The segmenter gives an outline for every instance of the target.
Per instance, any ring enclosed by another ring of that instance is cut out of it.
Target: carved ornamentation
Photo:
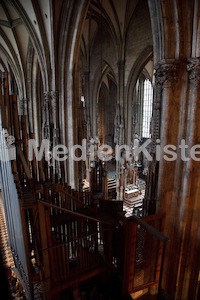
[[[86,117],[86,121],[85,124],[86,122],[87,134],[87,135],[88,140],[91,136],[91,123],[90,116],[88,113]],[[99,116],[97,114],[97,129],[99,125],[98,123],[99,119],[98,120]]]
[[[58,92],[56,91],[52,91],[50,92],[51,106],[53,114],[57,113],[56,112],[56,109],[58,96]]]
[[[177,61],[171,60],[164,60],[166,61],[162,61],[157,65],[156,70],[155,76],[156,84],[165,87],[171,87],[176,81],[177,77],[176,72],[177,74]]]
[[[121,115],[120,110],[120,106],[118,103],[116,110],[116,112],[114,124],[114,143],[119,145],[123,145],[124,143],[124,120],[122,116]]]
[[[50,139],[50,128],[49,121],[53,120],[54,126],[56,125],[56,109],[58,96],[58,92],[56,91],[47,91],[45,92],[44,93],[44,101],[42,110],[43,114],[42,135],[43,134],[43,139]]]
[[[48,104],[51,98],[51,92],[47,91],[45,91],[44,94],[44,104]]]
[[[43,139],[47,139],[50,140],[50,126],[46,124],[44,124],[42,130],[42,137]]]
[[[189,81],[193,84],[197,86],[199,86],[200,84],[200,59],[198,58],[190,58],[192,59],[188,59],[187,71],[189,72]]]

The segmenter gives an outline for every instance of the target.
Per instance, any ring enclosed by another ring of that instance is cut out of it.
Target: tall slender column
[[[155,83],[153,108],[152,141],[151,155],[153,159],[149,164],[148,176],[144,202],[144,210],[146,215],[154,214],[156,210],[158,181],[159,163],[156,159],[156,146],[158,141],[161,140],[161,149],[165,145],[172,143],[171,138],[174,136],[168,130],[169,125],[173,119],[171,119],[172,113],[175,108],[175,103],[171,102],[172,97],[173,99],[173,91],[172,84],[174,84],[176,80],[176,76],[177,62],[173,60],[165,60],[158,63],[156,67],[155,79],[156,79]],[[167,175],[167,170],[172,166],[171,162],[164,167],[161,161],[161,168],[160,172],[163,172],[163,176],[168,176]],[[164,177],[163,178],[163,183],[160,182],[160,187],[159,194],[162,190],[162,186],[165,186],[165,181]],[[176,114],[174,117],[174,123],[176,123]],[[177,126],[170,129],[174,131]],[[176,145],[176,136],[174,141]],[[160,128],[162,128],[162,132],[160,132]],[[162,117],[161,114],[161,108],[162,110]],[[168,144],[167,139],[169,142]]]
[[[54,147],[59,144],[59,128],[57,127],[58,125],[58,111],[57,107],[58,99],[58,91],[51,91],[50,94],[50,109],[51,107],[50,121],[53,125],[52,134],[52,139],[53,147]],[[60,162],[58,161],[53,160],[53,169],[54,177],[56,181],[60,179],[61,175],[61,173]]]
[[[50,93],[51,109],[52,115],[52,119],[54,127],[55,128],[57,128],[58,121],[57,118],[58,120],[57,114],[57,110],[58,96],[58,92],[56,91],[51,91]]]
[[[28,99],[20,99],[19,104],[19,114],[20,116],[25,115],[27,115],[28,101]]]
[[[115,126],[114,135],[114,143],[119,145],[123,145],[125,140],[124,131],[124,81],[125,61],[121,59],[118,63],[118,82],[117,103],[115,119],[114,128]],[[116,161],[116,181],[117,195],[117,199],[123,199],[123,195],[122,190],[123,190],[123,186],[121,186],[120,179],[121,168],[120,163],[119,161]]]
[[[166,213],[165,233],[170,239],[166,249],[166,255],[164,267],[162,288],[174,299],[182,300],[191,299],[195,299],[197,285],[200,266],[198,258],[198,254],[200,250],[200,205],[199,201],[200,183],[199,175],[200,163],[191,158],[190,153],[190,149],[195,145],[200,143],[200,128],[199,121],[200,109],[199,105],[200,91],[200,59],[189,59],[187,69],[189,73],[189,87],[188,89],[186,66],[186,62],[180,62],[177,67],[177,61],[166,61],[161,67],[162,72],[160,73],[161,85],[158,95],[160,99],[161,114],[160,122],[161,126],[160,137],[162,150],[165,145],[171,144],[177,147],[176,152],[178,158],[174,161],[167,161],[163,158],[165,153],[161,150],[161,159],[159,163],[159,172],[157,188],[157,213]],[[185,142],[188,148],[186,152],[186,160],[183,161],[183,156],[179,147],[181,139],[186,138]],[[158,137],[158,133],[154,122],[154,135]],[[156,143],[153,139],[153,147]],[[195,150],[199,151],[200,146]],[[155,176],[157,173],[151,173]]]
[[[91,72],[87,71],[85,72],[84,73],[85,89],[85,93],[86,109],[86,114],[87,130],[87,138],[89,139],[92,135],[93,134],[94,137],[95,133],[92,133],[91,123],[91,118],[90,118],[92,110],[92,106],[90,102],[90,73]]]
[[[50,141],[50,130],[49,117],[49,113],[50,109],[49,105],[51,97],[50,92],[48,91],[46,92],[44,92],[44,101],[42,111],[42,121],[43,119],[42,128],[42,139],[49,139]]]
[[[190,150],[193,146],[198,145],[196,151],[200,152],[200,122],[199,124],[200,108],[199,102],[200,96],[200,58],[192,58],[188,60],[187,70],[189,74],[189,96],[187,126],[186,145],[188,145],[188,151],[187,156],[190,158],[184,164],[184,169],[182,183],[183,188],[182,190],[178,218],[180,229],[181,248],[179,260],[179,271],[177,275],[177,280],[176,299],[186,300],[187,299],[195,299],[197,291],[198,279],[200,268],[199,256],[200,250],[200,203],[199,199],[200,189],[200,179],[199,175],[200,165],[200,155],[196,154],[193,158],[189,155]],[[196,157],[198,161],[193,160]]]
[[[174,60],[168,60],[167,62],[165,61],[161,66],[160,70],[161,72],[160,77],[162,81],[162,92],[161,115],[161,119],[160,126],[161,124],[160,134],[161,156],[161,160],[159,166],[159,171],[158,194],[158,198],[160,201],[158,204],[159,206],[166,205],[165,201],[161,200],[163,196],[166,197],[172,197],[173,184],[174,180],[172,175],[174,172],[175,162],[167,161],[163,159],[164,155],[163,149],[165,145],[171,144],[177,146],[178,126],[179,120],[177,114],[177,109],[179,104],[175,97],[175,86],[177,66]],[[159,119],[159,115],[157,115],[157,119],[155,129],[155,136],[159,133],[158,125]],[[168,183],[166,186],[166,178],[168,178]],[[169,177],[169,171],[172,174]],[[156,112],[159,113],[159,111]]]

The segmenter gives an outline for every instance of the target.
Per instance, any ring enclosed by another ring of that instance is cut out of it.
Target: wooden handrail
[[[164,242],[165,244],[168,240],[169,242],[169,238],[163,234],[155,228],[146,222],[139,218],[134,215],[129,218],[128,219],[128,220],[132,220],[143,227],[144,228],[153,235],[160,241]]]
[[[46,206],[60,210],[66,212],[75,216],[91,220],[97,222],[103,223],[106,224],[111,225],[111,224],[105,221],[103,221],[99,219],[95,218],[82,214],[69,210],[65,208],[64,208],[54,205],[51,204],[40,200],[38,200],[38,202]]]
[[[98,231],[94,233],[88,234],[84,236],[78,237],[72,236],[62,233],[61,233],[54,231],[54,233],[67,237],[71,239],[78,240],[79,240],[92,236],[99,234],[97,233],[102,233],[109,230],[108,228],[100,231]],[[66,241],[69,242],[71,241]]]
[[[73,195],[68,192],[64,186],[60,185],[59,186],[60,190],[56,191],[55,190],[54,191],[55,185],[57,189],[58,184],[54,185],[50,188],[49,189],[49,190],[53,190],[55,193],[59,192],[57,193],[61,192],[63,193],[73,200],[80,204],[81,204],[88,209],[93,212],[95,212],[95,210],[86,204],[82,201],[78,199]]]

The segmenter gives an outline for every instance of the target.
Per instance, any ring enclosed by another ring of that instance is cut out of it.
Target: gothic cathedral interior
[[[200,300],[200,201],[199,197],[200,187],[200,0],[0,0],[0,239],[1,299],[51,300],[104,300],[125,299],[152,300],[156,299]]]

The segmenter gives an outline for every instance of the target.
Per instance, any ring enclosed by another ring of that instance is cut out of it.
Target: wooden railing
[[[163,234],[164,228],[164,222],[165,216],[161,214],[162,215],[155,215],[147,217],[141,219],[135,216],[130,217],[127,221],[125,232],[126,237],[125,240],[125,250],[124,267],[123,274],[124,272],[123,290],[124,296],[139,291],[144,290],[153,286],[157,285],[158,289],[158,299],[160,299],[162,278],[162,273],[165,251],[166,243],[169,239]]]
[[[92,201],[89,192],[79,192],[73,191],[70,187],[57,184],[43,183],[35,189],[34,196],[37,206],[33,206],[33,215],[31,218],[30,207],[27,203],[23,206],[29,220],[29,226],[30,230],[33,234],[32,239],[33,240],[32,247],[39,253],[37,256],[44,269],[42,279],[46,286],[55,286],[56,283],[65,282],[67,285],[73,277],[78,278],[81,274],[85,274],[89,271],[107,265],[111,257],[106,254],[110,252],[104,250],[106,242],[105,234],[111,230],[110,225],[107,221],[101,219],[98,214],[96,204],[92,206]],[[39,241],[39,247],[33,245],[35,240]]]
[[[87,271],[94,268],[99,266],[105,263],[103,257],[103,251],[102,255],[93,245],[92,240],[89,240],[87,235],[87,238],[80,239],[76,239],[76,240],[63,243],[55,244],[51,247],[43,250],[44,252],[48,251],[48,253],[50,260],[51,279],[53,284],[61,280],[67,279],[71,276],[80,275],[82,271]],[[96,235],[94,238],[98,238]],[[103,245],[101,249],[103,250]]]

